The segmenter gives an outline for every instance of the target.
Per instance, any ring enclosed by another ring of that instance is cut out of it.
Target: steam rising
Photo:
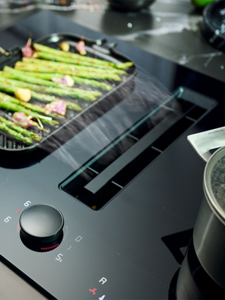
[[[151,117],[146,121],[150,129],[158,124],[172,109],[175,113],[179,111],[179,107],[175,99],[167,100],[171,97],[171,93],[167,89],[161,82],[152,76],[147,75],[144,71],[139,71],[135,77],[122,84],[122,86],[115,88],[114,91],[100,101],[95,103],[85,111],[80,114],[62,130],[57,133],[51,141],[51,143],[44,143],[42,146],[45,150],[51,152],[56,149],[53,154],[66,164],[70,166],[75,170],[114,141],[117,146],[109,148],[112,161],[133,144],[132,139],[128,138],[120,140],[120,136],[127,130],[132,127],[135,123],[148,113],[152,112]],[[85,110],[85,101],[82,102],[83,108]],[[104,156],[100,161],[104,165]],[[161,105],[165,109],[158,109]],[[109,157],[106,158],[108,163]],[[169,103],[163,104],[167,101]]]

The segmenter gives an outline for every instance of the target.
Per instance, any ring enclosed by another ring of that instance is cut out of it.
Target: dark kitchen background
[[[117,38],[120,40],[167,59],[220,80],[224,81],[224,54],[210,46],[201,34],[200,25],[202,21],[202,9],[196,9],[189,0],[157,0],[147,9],[143,9],[137,12],[121,12],[113,10],[105,0],[85,1],[80,0],[68,6],[58,7],[45,4],[46,8],[52,9],[56,13],[76,23],[91,29]],[[27,1],[21,1],[23,5],[16,5],[7,1],[1,1],[0,6],[2,10],[0,8],[0,29],[8,26],[34,13],[38,9],[38,5],[30,4],[23,4]]]

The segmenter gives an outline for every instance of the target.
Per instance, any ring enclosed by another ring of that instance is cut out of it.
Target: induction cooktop
[[[134,61],[138,69],[134,90],[121,101],[86,126],[54,151],[45,150],[45,154],[40,156],[37,150],[29,154],[34,157],[34,163],[17,165],[14,157],[15,165],[5,163],[4,155],[0,159],[0,198],[1,242],[0,247],[1,261],[50,299],[171,299],[175,297],[176,275],[180,268],[187,247],[192,235],[192,230],[203,195],[202,182],[204,163],[187,143],[187,135],[207,129],[223,126],[224,105],[222,98],[223,83],[116,40],[107,36],[108,42],[118,42],[117,50]],[[0,32],[1,46],[6,50],[16,45],[23,46],[26,42],[28,34],[32,32],[34,40],[41,37],[57,32],[73,33],[94,39],[102,39],[102,34],[77,25],[55,14],[46,11],[42,11]],[[35,219],[46,224],[46,228],[57,235],[57,239],[46,238],[45,234],[32,227]],[[16,157],[18,160],[26,162],[27,154]],[[31,234],[37,235],[32,239]]]

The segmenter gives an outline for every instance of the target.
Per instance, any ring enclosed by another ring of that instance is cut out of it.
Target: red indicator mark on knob
[[[94,296],[96,293],[97,288],[96,290],[96,288],[92,289],[89,289],[89,291],[93,293]]]
[[[46,247],[41,247],[41,250],[44,251],[53,249],[59,246],[59,243],[56,244],[52,246]]]
[[[14,213],[16,214],[21,210],[19,209]]]

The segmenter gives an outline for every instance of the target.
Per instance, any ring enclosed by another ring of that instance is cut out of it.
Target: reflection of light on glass
[[[222,64],[220,67],[223,71],[224,67]]]
[[[132,28],[133,24],[132,26],[132,23],[128,23],[127,26],[128,28]]]
[[[158,22],[162,21],[161,20],[161,18],[157,17],[156,20]]]

